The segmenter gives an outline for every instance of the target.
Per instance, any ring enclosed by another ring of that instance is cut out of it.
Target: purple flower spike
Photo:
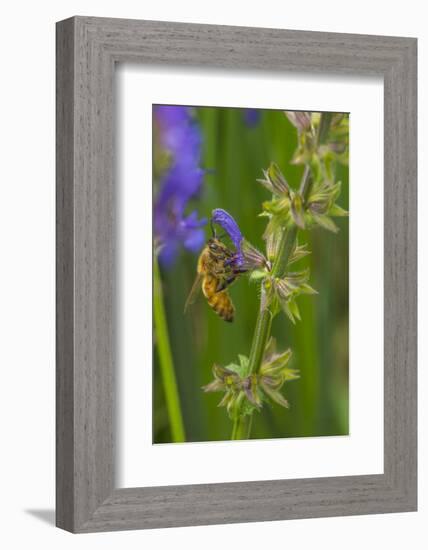
[[[202,134],[199,126],[193,116],[191,107],[160,105],[154,107],[153,113],[159,132],[160,145],[171,157],[170,167],[162,175],[160,179],[160,188],[155,200],[154,211],[154,222],[155,236],[160,245],[159,259],[164,266],[171,266],[182,246],[192,252],[198,252],[202,247],[205,240],[203,228],[206,223],[206,219],[198,219],[197,213],[193,212],[186,217],[186,211],[189,201],[198,197],[202,186],[205,172],[200,166],[201,158]]]
[[[172,266],[181,247],[182,246],[191,252],[198,252],[202,247],[205,241],[205,234],[203,227],[207,221],[206,219],[197,219],[197,212],[192,212],[188,217],[177,220],[175,222],[166,220],[162,231],[157,232],[162,235],[160,257],[163,266],[168,267]]]

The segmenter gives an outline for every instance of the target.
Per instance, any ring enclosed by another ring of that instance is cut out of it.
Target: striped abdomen
[[[206,275],[203,280],[202,285],[202,289],[203,293],[206,298],[209,305],[222,319],[228,322],[232,322],[234,318],[235,309],[227,290],[223,290],[219,292],[215,292],[218,287],[218,279],[210,275]]]

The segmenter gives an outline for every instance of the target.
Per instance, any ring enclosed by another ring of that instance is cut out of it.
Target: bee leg
[[[225,290],[227,287],[228,286],[233,283],[237,276],[233,275],[229,277],[223,280],[224,281],[219,281],[219,282],[216,288],[216,293]]]
[[[232,273],[230,269],[228,268],[225,269],[223,266],[223,268],[219,267],[217,267],[212,270],[215,274],[218,277],[222,277],[231,273]]]
[[[225,280],[223,281],[219,281],[216,287],[215,292],[217,293],[222,291],[226,288],[227,284]]]

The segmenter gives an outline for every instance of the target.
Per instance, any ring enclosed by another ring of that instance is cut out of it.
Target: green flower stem
[[[249,358],[248,374],[256,373],[260,368],[263,359],[264,351],[270,335],[273,313],[266,305],[266,291],[262,287],[262,293],[259,312]],[[272,274],[276,277],[283,277],[285,273],[290,256],[296,241],[298,230],[297,226],[294,225],[283,233],[278,249],[278,253],[272,268]],[[252,416],[246,415],[247,416],[240,415],[234,422],[231,439],[248,439],[251,432],[251,422]],[[331,113],[322,113],[321,116],[317,139],[318,144],[323,143],[327,137],[332,118]],[[299,192],[304,202],[310,191],[311,183],[311,172],[309,166],[305,166],[304,172],[300,186]]]
[[[262,361],[266,343],[269,337],[273,315],[269,308],[265,307],[266,298],[262,297],[260,309],[256,323],[256,327],[249,358],[248,371],[248,375],[257,371]],[[265,289],[262,289],[262,293],[265,294]]]
[[[333,113],[327,112],[321,114],[320,123],[318,131],[317,140],[318,144],[320,144],[324,143],[327,139],[329,131],[333,116]]]
[[[262,287],[262,295],[258,317],[256,323],[256,327],[249,358],[248,370],[247,374],[251,374],[258,371],[262,362],[264,353],[270,334],[273,316],[273,312],[266,305],[266,290]],[[298,229],[294,227],[283,234],[279,247],[279,252],[273,267],[273,273],[281,276],[282,265],[286,267],[290,255],[294,245]],[[232,431],[231,440],[242,439],[248,439],[251,433],[252,415],[240,415],[235,419]]]
[[[305,200],[309,194],[310,188],[311,179],[310,176],[311,174],[310,169],[307,165],[305,168],[300,187],[299,192],[303,200]]]
[[[251,430],[252,420],[252,415],[246,415],[244,416],[240,416],[234,421],[232,433],[231,440],[245,440],[249,439],[250,434]]]
[[[173,442],[185,442],[185,434],[180,405],[179,397],[170,344],[164,304],[160,271],[157,259],[155,255],[153,263],[154,291],[154,320],[156,339],[156,344],[161,372],[172,438]]]
[[[293,225],[293,226],[283,233],[278,249],[278,253],[276,259],[272,268],[272,276],[276,277],[281,278],[285,275],[286,270],[289,259],[295,245],[297,234],[297,226]]]

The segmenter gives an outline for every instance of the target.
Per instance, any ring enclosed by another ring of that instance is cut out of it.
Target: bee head
[[[211,238],[207,241],[207,245],[212,252],[216,252],[220,251],[223,247],[225,245],[222,245],[221,241],[215,237],[212,238]]]

